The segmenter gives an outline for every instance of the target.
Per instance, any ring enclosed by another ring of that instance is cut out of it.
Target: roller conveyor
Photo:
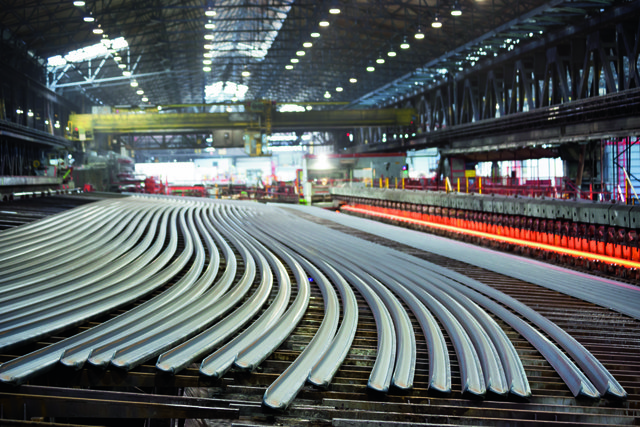
[[[402,388],[408,393],[424,393],[427,388],[438,396],[467,392],[491,400],[503,393],[508,400],[538,399],[539,386],[529,386],[530,367],[523,363],[520,340],[526,340],[546,358],[573,396],[622,400],[636,394],[635,384],[630,391],[592,352],[536,310],[481,282],[394,249],[377,245],[302,218],[310,214],[318,222],[347,223],[370,233],[376,230],[404,243],[415,244],[418,233],[387,226],[371,227],[366,221],[316,209],[234,202],[133,196],[117,201],[123,210],[132,212],[118,217],[131,224],[146,224],[136,244],[126,248],[121,258],[132,262],[142,260],[139,268],[123,262],[110,265],[112,279],[102,285],[82,284],[74,278],[60,284],[76,294],[72,300],[56,299],[54,286],[48,304],[20,307],[4,321],[0,337],[15,349],[28,348],[28,343],[60,331],[71,331],[66,339],[43,345],[32,352],[4,360],[0,368],[0,381],[7,384],[36,383],[40,377],[65,365],[80,369],[86,361],[103,366],[110,361],[112,370],[131,369],[157,363],[158,372],[175,374],[192,369],[195,362],[209,381],[222,381],[240,368],[260,371],[251,375],[261,379],[260,373],[305,325],[311,312],[322,313],[316,326],[308,331],[309,341],[281,372],[264,385],[264,407],[296,412],[296,396],[308,395],[310,385],[320,385],[329,393],[344,382],[336,379],[358,352],[364,306],[378,338],[371,365],[363,373],[370,387],[393,396]],[[581,284],[591,292],[601,291],[616,282],[580,275]],[[125,309],[110,320],[73,333],[78,324],[101,317],[117,308]],[[429,360],[427,382],[422,383],[421,350],[425,344]],[[16,241],[23,226],[6,233],[6,241]],[[554,281],[576,274],[554,268]],[[104,201],[79,209],[93,211],[114,201]],[[33,262],[33,250],[17,255],[27,263]],[[145,248],[164,243],[155,251],[139,253],[143,241]],[[39,223],[23,228],[33,238]],[[117,239],[120,233],[102,233],[97,237]],[[0,283],[0,293],[12,285],[9,279]],[[93,287],[104,290],[96,295],[81,290]],[[55,227],[55,215],[42,224]],[[88,227],[101,216],[86,217]],[[80,214],[66,213],[60,222]],[[157,212],[164,219],[149,222]],[[453,343],[455,354],[448,351],[447,342]],[[143,296],[147,302],[130,306]],[[119,286],[122,282],[130,283],[131,290]],[[462,244],[438,242],[441,247]],[[628,296],[609,295],[609,301]],[[504,321],[519,333],[515,337]],[[52,317],[54,326],[44,323]],[[243,268],[230,270],[235,263]]]

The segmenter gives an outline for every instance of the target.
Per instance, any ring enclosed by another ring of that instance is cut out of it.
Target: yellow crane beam
[[[206,132],[216,129],[241,129],[269,133],[266,112],[220,113],[163,113],[157,112],[106,114],[72,114],[70,118],[71,125],[76,134],[86,135],[86,139],[90,139],[91,132],[112,134],[131,133],[171,133]],[[271,131],[280,132],[300,130],[316,131],[342,128],[408,126],[416,112],[412,109],[380,109],[378,110],[342,110],[271,113]],[[77,135],[72,135],[72,139],[76,139]]]

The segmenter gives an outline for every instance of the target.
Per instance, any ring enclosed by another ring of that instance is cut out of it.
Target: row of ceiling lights
[[[126,64],[122,62],[122,57],[117,52],[113,51],[113,59],[118,64],[118,68],[123,70],[122,73],[124,77],[131,77],[132,73],[128,70]],[[130,82],[130,87],[137,88],[136,94],[142,96],[141,101],[144,102],[148,102],[149,100],[142,89],[137,87],[139,86],[137,80],[133,79]],[[103,33],[104,32],[99,23],[98,26],[92,30],[95,35],[102,35],[102,42],[108,46],[110,42],[108,35]],[[95,22],[95,18],[90,14],[83,17],[83,21],[89,23]],[[76,0],[72,4],[77,7],[84,7],[86,3],[81,0]]]
[[[300,63],[300,59],[297,57],[302,57],[306,55],[306,51],[302,49],[297,51],[296,52],[296,57],[290,59],[290,63],[285,66],[285,70],[294,70],[294,64]],[[330,26],[330,22],[326,19],[319,20],[318,26],[321,28],[326,28]],[[341,10],[336,6],[332,6],[329,10],[329,14],[333,15],[337,15],[341,13]],[[302,45],[304,49],[312,48],[313,44],[311,41],[305,41]],[[315,39],[321,37],[321,32],[315,31],[310,34],[311,38]],[[325,98],[331,98],[331,93],[327,90],[324,95]],[[336,87],[336,92],[341,92],[345,89],[342,87]],[[357,79],[353,77],[348,80],[352,83],[356,83]],[[311,109],[308,106],[307,109]]]
[[[455,1],[451,9],[451,16],[458,17],[462,15],[462,11],[457,1]],[[435,29],[439,29],[443,26],[441,21],[438,13],[436,12],[433,20],[431,23],[431,27]],[[425,34],[422,30],[422,28],[419,24],[417,30],[413,37],[417,40],[422,40],[425,38]],[[407,50],[410,49],[410,43],[409,45],[406,35],[399,47],[403,50]],[[397,55],[392,46],[387,53],[387,57],[396,57]],[[381,53],[375,62],[381,65],[386,62]],[[365,69],[369,72],[374,72],[376,67],[372,65],[368,65]],[[325,98],[330,98],[331,94],[327,91],[325,94]]]
[[[211,70],[212,59],[213,55],[211,51],[214,48],[211,42],[214,38],[213,34],[204,34],[205,43],[204,47],[205,49],[203,63],[203,72],[210,72]],[[205,15],[208,19],[204,26],[205,30],[210,30],[215,29],[215,25],[210,18],[216,17],[216,11],[211,9],[205,10]]]
[[[213,39],[213,35],[207,34],[204,37],[207,42],[204,46],[206,50],[204,54],[203,67],[203,71],[207,72],[211,71],[212,58],[213,54],[209,51],[214,47],[208,42]],[[306,51],[301,49],[296,52],[296,57],[290,59],[291,63],[286,65],[284,69],[291,70],[295,69],[293,64],[299,63],[300,59],[297,57],[302,57],[306,55]],[[451,10],[451,16],[461,16],[462,12],[459,7],[456,0]],[[431,25],[435,29],[442,27],[442,23],[439,19],[437,12]],[[414,36],[418,41],[425,38],[424,34],[419,26],[417,31]],[[213,9],[206,9],[205,14],[206,18],[212,18],[217,15]],[[318,24],[322,29],[330,26],[330,22],[326,19],[322,19]],[[342,13],[339,8],[334,6],[329,9],[329,14],[336,15]],[[401,49],[405,50],[411,48],[405,36],[403,41],[400,45]],[[205,25],[205,29],[215,29],[215,24],[209,19]],[[245,66],[242,72],[242,77],[250,77],[250,72]],[[312,42],[308,41],[303,43],[303,48],[307,49],[313,46]],[[380,56],[376,59],[376,64],[385,64],[385,59]],[[317,31],[310,34],[311,38],[318,38],[322,35]],[[390,57],[394,57],[398,54],[392,49],[386,54]],[[365,69],[369,72],[375,71],[374,65],[370,65]],[[356,77],[351,77],[348,81],[353,84],[357,82]],[[323,96],[330,99],[331,93],[327,90]],[[335,89],[337,93],[345,90],[340,86]]]
[[[442,27],[442,22],[439,17],[438,13],[436,13],[431,24],[432,28],[438,29]],[[456,1],[452,7],[451,12],[452,16],[457,17],[462,15],[461,9]],[[419,25],[414,37],[417,40],[422,40],[426,36]],[[410,45],[405,37],[400,45],[401,50],[406,50],[410,48]],[[380,54],[375,63],[382,65],[387,61]],[[319,27],[327,27],[331,24],[327,20],[323,20],[319,22]],[[396,57],[397,53],[391,48],[387,53],[387,57]],[[340,14],[340,9],[336,8],[332,8],[329,12],[332,14]],[[376,68],[372,65],[370,65],[365,69],[369,72],[374,72]],[[327,90],[323,96],[327,99],[331,98],[331,93]],[[312,42],[304,42],[303,47],[307,48],[312,46]],[[305,51],[297,51],[296,56],[305,56]],[[349,80],[350,83],[357,83],[357,78],[351,77]],[[320,33],[316,32],[310,34],[315,38],[320,37]],[[334,89],[338,92],[344,91],[343,87],[339,86]],[[297,63],[300,61],[296,58],[292,58],[291,63]],[[285,69],[293,69],[293,65],[287,65]]]

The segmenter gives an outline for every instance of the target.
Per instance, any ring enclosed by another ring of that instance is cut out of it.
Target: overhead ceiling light
[[[102,34],[103,32],[104,31],[100,28],[95,28],[94,30],[93,28],[93,33],[96,34]]]
[[[205,40],[213,40],[214,38],[215,37],[211,34],[205,34],[204,37]]]
[[[376,59],[376,63],[380,64],[384,64],[385,63],[385,59],[381,57],[379,57]]]
[[[205,44],[204,47],[204,49],[211,50],[213,49],[213,45],[211,44]]]
[[[321,36],[320,33],[316,32],[314,32],[309,35],[313,38],[317,38]]]
[[[85,1],[74,1],[73,4],[74,6],[79,7],[85,6]]]
[[[210,17],[216,16],[216,11],[212,10],[206,10],[205,12],[205,16]]]
[[[452,7],[451,11],[451,15],[454,16],[460,16],[462,15],[462,11],[457,1],[455,1]]]
[[[289,64],[285,66],[285,69],[290,70],[291,70],[295,67],[294,66]]]
[[[203,71],[208,72],[212,71],[211,70],[211,67],[205,66],[204,68],[203,66]]]
[[[83,18],[84,22],[94,22],[95,20],[95,18],[91,16],[86,16]]]
[[[136,80],[132,80],[130,83],[131,87],[136,87],[138,86],[138,82]]]
[[[305,107],[307,111],[313,110],[311,109],[314,108],[310,105],[308,105]]]
[[[294,63],[299,63],[299,59],[297,58],[292,58],[291,57],[290,62],[296,64]]]
[[[215,29],[216,25],[212,23],[208,23],[204,25],[204,28],[207,29]]]
[[[357,79],[352,77],[352,78],[349,79],[349,82],[352,83],[357,83]]]
[[[369,66],[365,69],[369,72],[373,72],[375,71],[375,67],[371,66]]]
[[[122,75],[123,73],[123,77],[124,76],[126,77],[131,76],[131,72],[129,71],[123,71]]]
[[[405,50],[410,48],[410,46],[405,37],[403,41],[400,45],[400,48]]]
[[[126,68],[126,64],[122,63],[118,64],[118,66],[120,69],[124,69]]]
[[[328,27],[330,25],[329,21],[325,20],[323,20],[319,22],[319,26],[322,27]]]
[[[212,58],[213,54],[214,53],[209,52],[205,52],[203,55],[203,57],[208,58]]]
[[[336,92],[342,92],[343,90],[343,88],[341,87],[336,87]]]
[[[424,39],[425,35],[422,31],[421,27],[419,26],[415,34],[414,33],[414,38],[420,40]]]
[[[115,56],[114,59],[114,60],[118,62],[122,60],[123,59],[119,56]]]
[[[144,93],[145,92],[141,89],[139,89],[135,92],[139,95],[143,95]]]
[[[324,98],[328,99],[331,98],[331,93],[328,92],[330,91],[326,91],[324,95]]]
[[[341,11],[340,10],[338,7],[333,7],[329,9],[329,13],[332,14],[340,14]]]
[[[297,51],[296,54],[298,56],[305,56],[306,52],[304,51]]]
[[[203,64],[206,65],[211,65],[212,63],[212,61],[207,59],[208,60],[203,60]]]
[[[387,55],[390,57],[396,57],[397,55],[397,54],[393,49],[392,47],[388,52]]]
[[[146,97],[142,97],[141,100],[143,102],[148,102],[148,98]]]
[[[442,27],[442,23],[439,19],[439,16],[436,14],[432,23],[431,24],[432,27],[437,29]]]
[[[247,70],[243,70],[245,71],[242,71],[241,75],[244,77],[248,77],[252,74]]]
[[[303,47],[308,48],[310,48],[314,45],[310,42],[304,42],[303,45]]]

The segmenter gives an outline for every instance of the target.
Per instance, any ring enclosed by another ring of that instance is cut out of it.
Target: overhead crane
[[[139,133],[138,134],[152,133],[156,134],[169,133],[204,132],[219,129],[257,131],[268,134],[274,131],[313,131],[333,129],[378,126],[409,126],[416,114],[414,109],[343,110],[292,112],[275,112],[270,104],[261,111],[210,113],[166,113],[161,111],[137,113],[81,114],[70,115],[71,128],[74,132],[70,139],[91,139],[91,134],[101,133],[106,134]]]

